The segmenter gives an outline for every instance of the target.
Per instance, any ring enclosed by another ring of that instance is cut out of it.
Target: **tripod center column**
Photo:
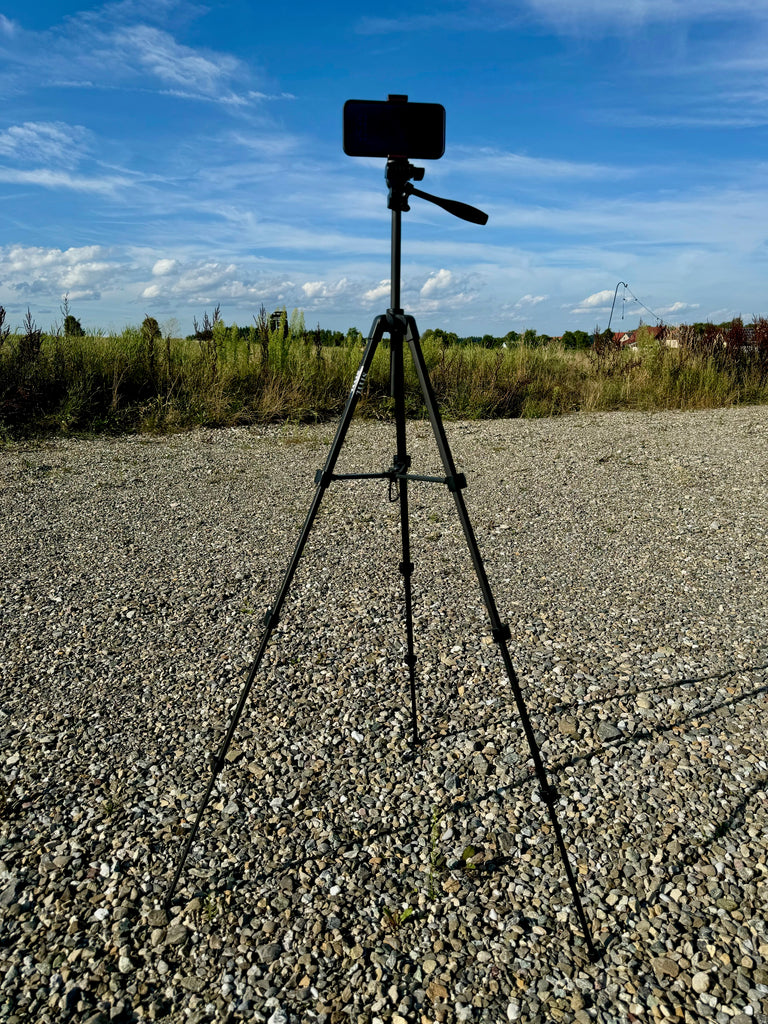
[[[400,288],[401,262],[401,209],[392,209],[391,245],[391,281],[390,292],[391,296],[390,307],[392,314],[402,314]]]

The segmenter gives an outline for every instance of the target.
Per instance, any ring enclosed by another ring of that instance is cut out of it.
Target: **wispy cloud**
[[[480,24],[484,20],[482,10],[473,14],[470,9],[449,11],[443,8],[432,13],[404,14],[397,17],[386,17],[364,16],[359,19],[356,25],[356,31],[363,35],[409,34],[414,33],[474,30],[486,26]]]
[[[546,301],[550,297],[547,295],[538,295],[526,294],[519,299],[514,305],[514,310],[522,310],[534,307]]]
[[[115,168],[104,168],[92,159],[87,172],[82,168],[96,147],[91,133],[83,126],[57,122],[26,122],[19,125],[12,125],[0,132],[0,183],[113,196],[135,183],[135,176]]]
[[[637,170],[630,166],[573,160],[560,160],[515,153],[487,147],[473,148],[458,145],[451,148],[450,167],[475,175],[504,175],[508,180],[521,179],[556,181],[616,180],[629,178],[637,175]]]
[[[608,32],[622,32],[648,25],[665,25],[728,20],[741,16],[753,22],[764,19],[768,12],[767,0],[701,0],[695,4],[686,0],[554,0],[474,0],[464,6],[392,17],[363,16],[357,21],[356,30],[362,34],[374,35],[445,31],[481,32],[517,29],[532,20],[544,23],[560,35],[600,36]]]
[[[65,87],[112,89],[130,87],[199,100],[214,101],[225,106],[252,106],[270,98],[254,79],[254,68],[232,55],[207,48],[195,48],[182,44],[166,29],[148,23],[147,10],[140,4],[112,4],[68,17],[60,25],[42,32],[24,30],[5,19],[0,25],[0,49],[6,81],[10,80],[16,90],[39,84],[39,67],[44,64],[49,84]],[[169,16],[176,4],[164,4],[156,14]]]
[[[525,0],[532,12],[559,32],[582,31],[599,32],[606,27],[635,27],[641,24],[733,19],[737,15],[744,15],[752,19],[764,18],[768,13],[768,3],[764,0],[698,0],[695,4],[687,0],[579,0],[578,4],[570,0]],[[499,7],[504,10],[508,5],[502,2]]]
[[[82,126],[68,124],[61,122],[26,122],[19,125],[12,125],[0,132],[0,157],[5,159],[20,160],[28,166],[30,162],[52,163],[58,166],[74,167],[91,147],[91,133]]]
[[[0,182],[16,185],[32,185],[54,190],[65,190],[114,196],[119,190],[132,184],[131,179],[112,176],[104,177],[90,177],[71,174],[67,172],[44,168],[25,170],[18,168],[9,168],[0,166]]]

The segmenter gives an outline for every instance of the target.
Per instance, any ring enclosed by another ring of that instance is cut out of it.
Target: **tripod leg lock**
[[[399,565],[399,570],[402,575],[406,578],[410,578],[413,574],[414,570],[414,562],[401,562]]]
[[[508,624],[501,624],[492,630],[492,636],[497,645],[511,640],[511,631]]]
[[[406,654],[404,658],[404,662],[409,668],[413,668],[417,662],[417,658],[415,654]]]
[[[266,629],[271,629],[277,626],[279,619],[279,615],[275,613],[273,609],[268,609],[264,617],[263,624]]]
[[[467,487],[467,483],[465,475],[463,473],[459,473],[453,476],[446,477],[445,481],[449,491],[452,493],[459,491]]]

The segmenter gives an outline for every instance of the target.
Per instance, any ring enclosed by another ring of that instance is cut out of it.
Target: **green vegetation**
[[[43,334],[28,311],[21,329],[12,331],[0,306],[0,431],[6,435],[170,430],[283,421],[308,422],[337,418],[343,407],[360,360],[363,339],[355,327],[341,333],[306,329],[301,312],[269,314],[262,308],[250,327],[225,326],[218,308],[187,338],[174,337],[173,325],[164,329],[148,315],[139,328],[129,327],[119,334],[85,333],[65,302],[65,327]],[[702,408],[768,402],[768,320],[746,326],[738,320],[718,327],[707,324],[678,328],[664,344],[648,330],[638,332],[636,347],[621,347],[613,335],[573,331],[556,340],[528,331],[499,337],[461,338],[444,331],[426,331],[421,343],[437,398],[445,418],[540,417],[585,410]],[[377,352],[357,409],[364,418],[390,417],[388,346],[382,345]],[[415,373],[406,359],[406,400],[410,416],[424,415]]]

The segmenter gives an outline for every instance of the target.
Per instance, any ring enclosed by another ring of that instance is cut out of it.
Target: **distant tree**
[[[84,337],[85,333],[79,320],[70,314],[65,317],[64,324],[64,335],[70,337]]]
[[[79,320],[72,314],[67,293],[65,293],[60,310],[64,319],[64,335],[70,337],[84,337],[84,332]]]
[[[430,328],[425,331],[421,338],[422,342],[433,339],[444,347],[457,344],[459,340],[458,336],[453,332],[449,332],[439,328],[435,329]]]
[[[562,336],[561,341],[564,347],[571,349],[585,349],[589,348],[592,342],[592,338],[590,334],[582,330],[566,331]]]
[[[147,315],[141,325],[141,331],[142,337],[147,344],[154,344],[161,336],[161,329],[156,319]]]

